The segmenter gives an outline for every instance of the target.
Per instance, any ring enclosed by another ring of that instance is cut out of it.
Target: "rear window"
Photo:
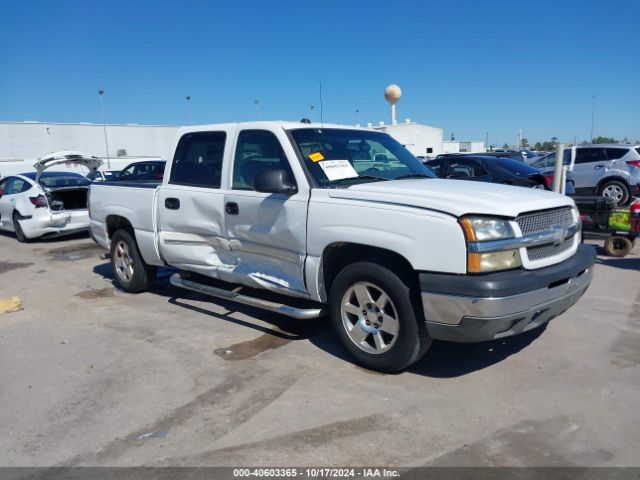
[[[220,188],[222,165],[226,136],[226,132],[196,132],[187,134],[180,139],[173,162],[169,183],[174,184],[204,187],[209,188]]]
[[[606,149],[605,149],[607,157],[609,160],[613,160],[618,159],[622,157],[628,152],[629,152],[629,149],[623,148],[608,148]]]
[[[51,174],[43,173],[39,181],[41,185],[47,188],[61,188],[70,187],[87,186],[92,182],[87,178],[81,175],[67,174]]]
[[[510,158],[497,158],[490,160],[495,164],[519,176],[526,176],[538,173],[538,170],[535,168],[519,161],[514,160]]]
[[[635,149],[638,154],[640,154],[640,147],[636,147]]]

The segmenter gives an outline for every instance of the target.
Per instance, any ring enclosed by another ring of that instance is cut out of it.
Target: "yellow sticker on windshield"
[[[312,162],[317,162],[321,161],[325,159],[321,152],[316,152],[314,153],[313,153],[308,156],[310,160],[314,161]]]

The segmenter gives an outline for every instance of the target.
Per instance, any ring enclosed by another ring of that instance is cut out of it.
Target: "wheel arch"
[[[372,260],[407,278],[411,286],[418,286],[418,275],[407,258],[396,252],[388,249],[363,244],[348,242],[334,242],[324,248],[318,270],[318,288],[321,301],[326,301],[334,280],[340,271],[347,265],[364,260]]]
[[[630,192],[630,185],[627,179],[619,175],[611,175],[613,176],[608,176],[601,179],[600,179],[596,185],[596,191],[597,191],[599,195],[603,185],[610,181],[618,181],[624,184]]]
[[[108,215],[105,219],[105,224],[107,235],[109,240],[111,240],[116,231],[121,229],[126,231],[131,234],[134,240],[137,241],[135,231],[131,222],[125,217],[117,214]]]

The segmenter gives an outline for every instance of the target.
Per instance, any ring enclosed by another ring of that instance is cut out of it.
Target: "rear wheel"
[[[614,198],[619,206],[625,205],[629,199],[630,195],[629,189],[626,184],[618,180],[611,180],[602,184],[600,188],[600,196]]]
[[[331,322],[342,344],[359,364],[370,369],[386,372],[399,371],[411,365],[421,358],[430,346],[431,340],[428,336],[424,320],[420,319],[419,309],[408,284],[399,274],[377,263],[364,261],[349,265],[340,272],[333,283],[330,296]]]
[[[605,240],[604,246],[606,253],[611,256],[616,257],[624,257],[630,252],[633,247],[633,242],[629,239],[622,236],[612,235]]]
[[[21,227],[19,222],[22,218],[18,212],[16,211],[13,215],[13,226],[16,237],[19,242],[23,243],[27,243],[29,240],[25,235]]]
[[[139,293],[148,289],[153,285],[156,275],[156,268],[145,263],[141,256],[136,243],[134,239],[130,233],[124,230],[118,230],[113,236],[111,240],[111,262],[116,281],[123,290],[130,293]]]

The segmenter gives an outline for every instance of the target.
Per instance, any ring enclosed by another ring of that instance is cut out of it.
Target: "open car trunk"
[[[78,210],[87,209],[87,204],[88,188],[84,187],[72,187],[74,188],[51,189],[47,191],[47,197],[49,205],[51,211]]]

